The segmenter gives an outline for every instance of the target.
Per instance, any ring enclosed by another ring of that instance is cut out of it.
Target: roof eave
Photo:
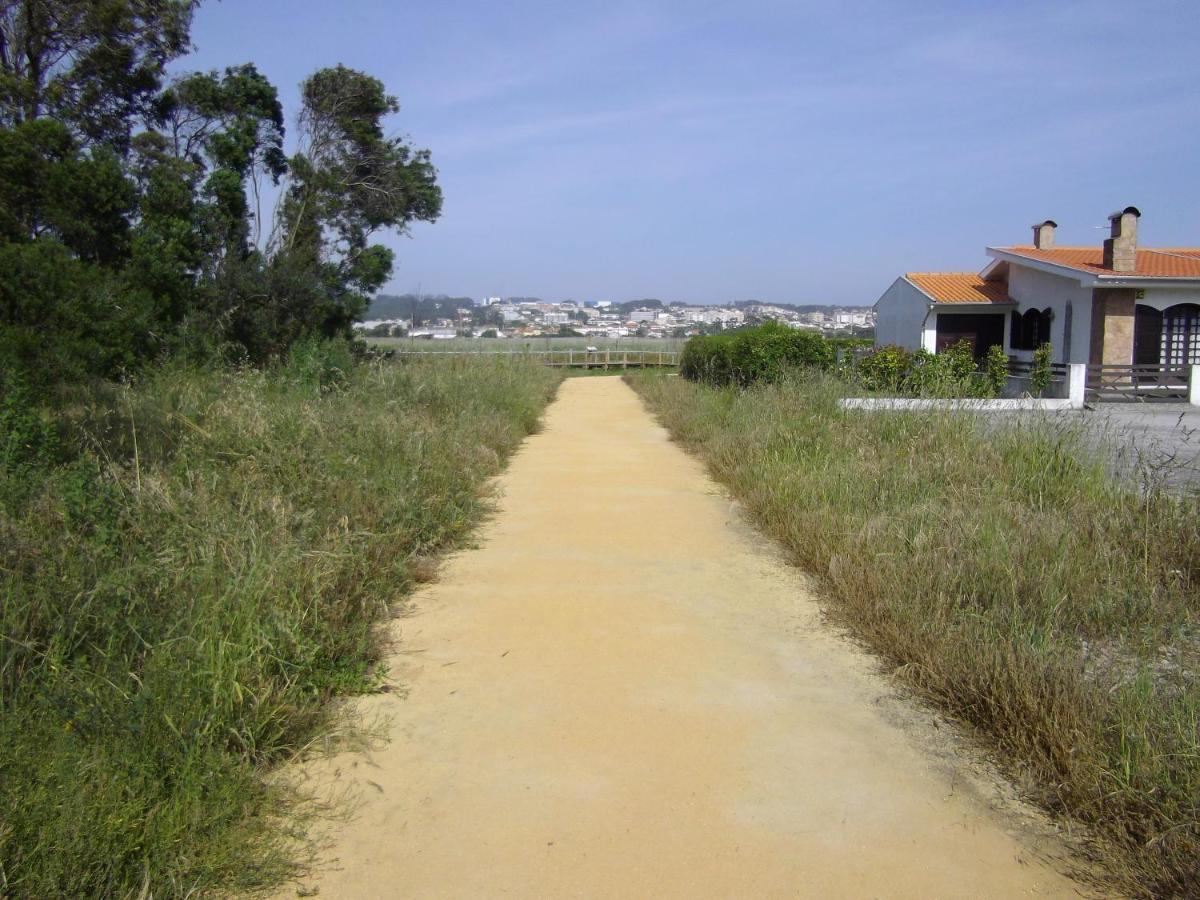
[[[1082,285],[1087,286],[1097,277],[1092,273],[1084,271],[1068,266],[1049,262],[1010,252],[1002,248],[987,247],[985,252],[995,260],[1021,265],[1043,272],[1079,281]]]
[[[1118,276],[1095,276],[1088,286],[1097,287],[1117,287],[1126,286],[1142,288],[1149,287],[1181,287],[1200,286],[1200,277],[1180,276],[1150,276],[1120,275]]]
[[[986,251],[993,259],[1023,266],[1074,280],[1084,287],[1111,287],[1132,286],[1141,287],[1200,286],[1200,277],[1182,276],[1147,276],[1123,274],[1115,275],[1102,275],[1091,271],[1037,259],[1008,251],[1003,248],[987,247]]]
[[[910,279],[907,275],[903,275],[897,280],[907,283],[922,295],[926,300],[928,308],[949,308],[972,307],[980,308],[1001,307],[1010,307],[1018,305],[1013,300],[1001,301],[939,301],[918,284]]]

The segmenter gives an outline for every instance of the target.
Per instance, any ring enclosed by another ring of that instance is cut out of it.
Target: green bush
[[[1009,359],[1003,348],[999,345],[992,345],[988,350],[984,363],[984,374],[987,385],[993,396],[1001,396],[1006,386],[1009,373]]]
[[[971,344],[964,339],[936,354],[920,349],[911,353],[904,348],[892,345],[880,347],[866,354],[855,363],[850,373],[868,391],[926,397],[974,398],[996,396],[1003,388],[1000,370],[1007,378],[1007,357],[999,346],[991,348],[982,372],[978,368]]]
[[[857,363],[856,372],[863,385],[869,390],[883,392],[897,392],[901,390],[913,369],[913,355],[905,348],[893,345],[888,345],[869,352]]]
[[[60,444],[57,430],[47,413],[38,407],[24,382],[10,376],[7,384],[0,383],[0,473],[7,475],[23,475],[30,471],[45,468],[59,460]]]
[[[758,327],[717,335],[692,337],[685,346],[680,361],[680,375],[687,379],[715,385],[735,384],[743,387],[759,381],[768,382],[777,380],[791,367],[801,367],[828,370],[835,365],[837,354],[835,346],[818,334],[794,330],[777,323],[769,323]]]
[[[1033,393],[1040,398],[1051,383],[1052,346],[1048,343],[1044,343],[1035,350],[1030,372],[1030,382]]]
[[[318,395],[336,391],[345,387],[354,364],[349,345],[346,341],[321,338],[317,336],[308,336],[293,343],[289,349],[284,363],[276,368],[276,372],[287,382],[312,391]]]

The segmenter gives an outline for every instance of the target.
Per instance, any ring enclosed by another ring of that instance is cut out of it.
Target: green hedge
[[[717,335],[692,337],[685,346],[680,361],[680,374],[689,380],[717,385],[734,384],[744,386],[754,382],[775,380],[789,367],[800,366],[831,370],[836,362],[836,347],[818,334],[794,330],[782,325],[770,323],[758,327]]]
[[[895,345],[877,347],[859,358],[845,373],[855,379],[866,390],[879,393],[919,397],[987,398],[1000,396],[1004,391],[1008,377],[1009,361],[1004,349],[997,345],[991,346],[983,360],[977,360],[969,342],[963,340],[937,354],[921,349],[914,351]],[[1044,343],[1035,353],[1032,377],[1034,393],[1040,397],[1049,384],[1052,347]]]

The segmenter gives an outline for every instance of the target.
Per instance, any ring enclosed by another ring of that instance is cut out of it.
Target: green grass
[[[0,758],[0,897],[170,897],[241,890],[274,883],[292,869],[294,810],[287,786],[266,775],[331,726],[331,697],[372,689],[379,682],[380,624],[435,554],[460,542],[488,507],[486,483],[535,424],[559,381],[552,369],[494,360],[440,360],[329,366],[319,352],[295,354],[290,365],[268,372],[163,371],[131,389],[105,385],[64,399],[55,440],[31,417],[0,410],[0,424],[21,437],[0,455]]]
[[[699,454],[744,505],[765,533],[778,540],[798,566],[815,575],[826,610],[889,664],[905,682],[973,728],[1041,804],[1061,820],[1087,825],[1114,885],[1130,894],[1158,897],[1200,894],[1200,501],[1120,485],[1089,458],[1082,434],[1060,425],[1027,421],[1003,428],[983,428],[978,419],[952,414],[842,412],[835,404],[846,388],[830,377],[794,375],[778,385],[720,390],[647,373],[628,377],[674,437]]]

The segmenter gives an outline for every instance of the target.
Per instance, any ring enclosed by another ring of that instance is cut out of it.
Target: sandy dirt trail
[[[391,674],[399,689],[363,700],[363,713],[389,717],[390,742],[370,754],[344,753],[306,768],[322,789],[349,788],[362,798],[352,820],[333,829],[328,865],[301,884],[327,898],[620,897],[963,897],[1078,896],[1075,886],[1043,862],[1025,816],[1000,808],[975,770],[946,750],[946,736],[874,674],[870,660],[824,625],[800,578],[748,529],[699,464],[668,440],[630,388],[614,377],[566,380],[541,433],[529,439],[501,480],[500,511],[480,534],[480,545],[445,564],[439,581],[416,594],[414,616],[401,620]]]

